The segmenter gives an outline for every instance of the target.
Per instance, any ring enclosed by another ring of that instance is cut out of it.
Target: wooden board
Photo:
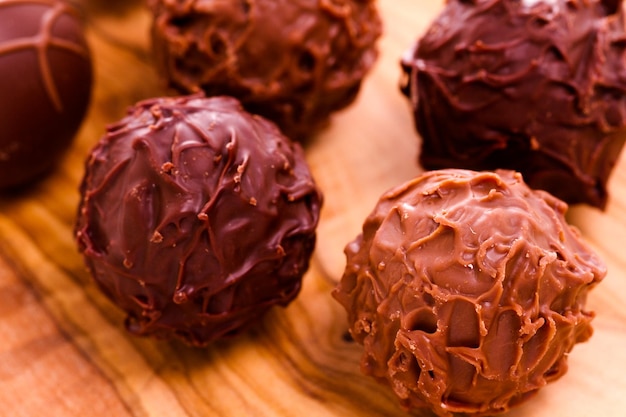
[[[407,102],[398,92],[399,58],[442,7],[442,0],[380,0],[380,7],[385,23],[385,34],[381,42],[381,56],[355,104],[335,117],[330,128],[321,133],[307,149],[307,156],[326,198],[319,230],[319,242],[300,297],[286,309],[274,309],[255,329],[235,339],[216,343],[207,349],[192,349],[175,342],[161,342],[129,336],[122,327],[123,315],[94,287],[76,250],[72,234],[84,157],[109,123],[118,120],[134,101],[162,94],[150,60],[148,31],[151,19],[139,1],[84,0],[83,4],[89,25],[88,33],[95,61],[96,81],[92,106],[84,126],[60,167],[46,180],[15,196],[0,195],[0,416],[136,416],[149,417],[162,416],[405,416],[388,389],[359,374],[360,347],[346,339],[345,313],[329,295],[344,266],[343,247],[360,232],[361,223],[383,191],[419,173],[416,163],[418,143]],[[610,270],[606,280],[590,295],[589,304],[597,313],[594,338],[575,348],[569,358],[570,370],[564,378],[546,388],[531,401],[512,411],[508,416],[626,416],[626,318],[622,298],[626,292],[626,159],[622,157],[610,182],[611,200],[605,213],[586,207],[574,207],[568,216],[605,260]]]

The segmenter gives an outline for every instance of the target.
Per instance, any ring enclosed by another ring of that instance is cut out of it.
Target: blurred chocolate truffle
[[[411,99],[417,128],[423,140],[420,160],[425,169],[464,168],[476,170],[505,168],[521,172],[530,187],[546,190],[571,204],[584,203],[603,209],[607,202],[607,181],[621,151],[626,135],[626,34],[621,0],[604,1],[542,0],[487,0],[469,1],[451,0],[412,50],[408,51],[402,62],[406,74],[404,92]]]
[[[0,173],[0,188],[13,188],[37,179],[51,169],[71,143],[85,115],[90,99],[92,80],[91,57],[85,37],[80,14],[72,5],[60,0],[0,0]]]
[[[364,225],[362,234],[346,247],[347,268],[333,295],[347,311],[351,335],[365,347],[361,363],[363,372],[389,385],[406,408],[431,408],[438,416],[450,416],[454,413],[486,415],[502,412],[523,401],[547,383],[566,373],[568,354],[576,343],[586,341],[592,334],[590,323],[594,314],[585,309],[587,294],[606,274],[606,267],[563,218],[568,205],[543,191],[532,191],[523,181],[521,175],[512,171],[480,172],[451,169],[429,172],[384,194]]]
[[[207,95],[229,95],[237,97],[248,111],[262,115],[276,122],[286,135],[293,139],[304,140],[317,130],[327,124],[332,113],[351,104],[357,95],[363,78],[373,65],[377,57],[375,44],[381,33],[381,22],[374,0],[257,0],[208,2],[196,0],[149,0],[154,14],[153,33],[153,46],[159,71],[168,84],[183,92],[205,91]]]
[[[300,146],[286,139],[273,123],[243,111],[237,99],[226,97],[207,98],[196,95],[186,97],[150,99],[139,103],[118,123],[111,126],[87,159],[76,230],[78,245],[94,278],[105,294],[128,314],[126,324],[129,332],[162,338],[179,337],[189,344],[201,346],[223,336],[230,335],[253,323],[273,305],[287,305],[298,293],[314,247],[321,200]]]

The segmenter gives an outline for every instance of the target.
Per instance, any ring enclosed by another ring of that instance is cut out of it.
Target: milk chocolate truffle
[[[586,203],[603,209],[607,202],[607,181],[618,157],[626,136],[626,34],[621,0],[483,0],[469,1],[451,0],[425,34],[401,61],[406,74],[404,91],[411,99],[417,128],[423,140],[420,161],[426,169],[463,168],[476,170],[504,168],[521,171],[530,187],[546,190],[571,204]]]
[[[377,58],[376,41],[381,33],[381,21],[373,0],[269,0],[213,1],[149,0],[154,14],[153,43],[158,69],[168,84],[183,92],[203,90],[209,95],[225,94],[237,97],[249,111],[262,115],[276,122],[289,138],[303,140],[315,131],[327,124],[332,113],[351,104],[357,95],[362,80]]]
[[[81,17],[75,8],[61,0],[0,0],[0,174],[0,189],[17,187],[38,178],[51,169],[71,143],[85,115],[90,97],[92,81],[91,58],[84,34]]]
[[[389,385],[406,408],[431,408],[438,416],[450,416],[454,413],[489,415],[504,411],[526,399],[546,384],[562,376],[567,370],[567,356],[575,344],[587,340],[592,334],[590,323],[594,314],[585,309],[587,294],[607,273],[604,264],[581,239],[578,232],[566,224],[564,216],[568,205],[543,191],[533,191],[524,183],[520,174],[511,171],[481,172],[451,169],[429,172],[384,194],[364,224],[362,234],[346,247],[347,267],[334,295],[347,311],[351,335],[365,347],[361,363],[363,372]]]
[[[243,112],[238,101],[227,97],[206,98],[197,96],[149,99],[131,108],[126,118],[111,126],[93,150],[87,161],[76,228],[78,245],[94,278],[105,294],[127,313],[126,326],[134,334],[164,338],[177,337],[192,345],[201,346],[223,336],[231,335],[252,324],[273,305],[287,305],[298,293],[314,247],[321,197],[306,163],[300,146],[286,139],[270,121]]]

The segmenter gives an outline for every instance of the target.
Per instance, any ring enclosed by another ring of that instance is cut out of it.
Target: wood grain
[[[406,100],[399,94],[399,57],[419,35],[442,6],[442,0],[381,0],[379,4],[386,25],[379,60],[355,104],[335,117],[332,124],[307,147],[307,157],[325,196],[317,249],[301,295],[287,309],[274,309],[253,330],[232,340],[221,341],[205,349],[192,349],[175,342],[161,342],[129,336],[122,327],[123,316],[95,287],[77,254],[72,231],[84,158],[107,124],[120,119],[128,106],[141,99],[164,94],[151,63],[148,34],[150,18],[140,1],[82,1],[88,24],[88,34],[95,61],[96,84],[90,113],[69,153],[50,177],[17,195],[0,195],[0,416],[223,416],[405,416],[390,392],[359,373],[360,347],[346,338],[345,314],[329,294],[344,267],[343,247],[358,234],[363,220],[383,191],[420,173],[416,163],[419,142]],[[592,294],[588,303],[597,313],[594,338],[576,347],[570,356],[568,374],[507,416],[623,416],[626,412],[626,318],[622,298],[626,292],[626,159],[622,156],[609,185],[612,197],[605,213],[586,207],[573,207],[568,217],[606,261],[610,269],[607,278]]]

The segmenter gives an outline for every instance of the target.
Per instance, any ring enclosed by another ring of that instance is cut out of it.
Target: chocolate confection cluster
[[[157,66],[165,81],[182,93],[191,93],[202,90],[208,95],[230,95],[238,98],[247,110],[273,120],[290,139],[304,140],[328,123],[330,115],[352,103],[360,88],[361,82],[377,58],[376,42],[381,33],[381,22],[374,0],[286,0],[204,1],[150,0],[154,19],[152,34]]]
[[[56,0],[13,0],[0,2],[0,173],[0,189],[14,188],[34,181],[50,170],[68,148],[81,124],[89,104],[92,82],[92,68],[90,52],[84,34],[82,19],[78,11],[67,2]]]
[[[592,333],[591,322],[594,314],[585,308],[587,293],[606,275],[606,267],[582,240],[577,230],[569,226],[563,218],[568,205],[545,192],[531,190],[514,171],[480,172],[449,169],[429,172],[385,193],[364,223],[362,234],[346,247],[347,263],[345,272],[333,295],[346,308],[351,335],[365,347],[360,366],[364,373],[388,384],[406,408],[431,408],[438,416],[450,416],[456,413],[487,415],[505,411],[526,399],[547,383],[563,375],[567,368],[567,356],[575,344],[587,340]]]
[[[587,293],[606,276],[606,266],[565,220],[567,204],[560,199],[605,207],[607,179],[624,142],[626,77],[620,64],[626,44],[620,1],[450,0],[434,25],[402,61],[408,80],[403,89],[413,102],[417,128],[423,137],[422,164],[431,171],[385,193],[364,223],[362,234],[346,247],[347,267],[333,295],[347,311],[351,335],[364,346],[362,370],[391,387],[407,409],[429,408],[441,417],[461,413],[488,415],[508,410],[566,372],[568,352],[591,336],[593,313],[585,308]],[[132,106],[124,119],[110,126],[87,159],[75,232],[79,248],[94,279],[105,294],[127,314],[126,326],[133,334],[179,339],[199,347],[253,325],[272,305],[287,305],[297,296],[315,244],[322,197],[307,166],[301,146],[289,139],[303,139],[328,122],[330,114],[352,103],[377,56],[375,44],[382,31],[374,0],[292,0],[202,1],[151,0],[153,47],[159,72],[169,85],[189,96],[149,99]]]
[[[207,98],[196,96],[150,99],[133,106],[123,120],[111,126],[92,151],[86,164],[76,230],[79,247],[94,278],[105,294],[128,314],[126,325],[132,333],[166,338],[177,337],[192,345],[201,346],[223,336],[231,335],[255,322],[273,305],[286,305],[297,295],[313,249],[322,197],[312,178],[301,148],[283,136],[273,123],[243,111],[238,100],[228,97]]]
[[[569,203],[586,203],[603,209],[607,201],[607,181],[619,155],[626,137],[626,72],[624,68],[626,43],[622,0],[485,0],[471,1],[451,0],[417,43],[402,59],[405,74],[404,93],[411,98],[417,128],[423,140],[419,160],[426,169],[461,168],[476,170],[504,168],[520,171],[530,186],[548,191]]]

